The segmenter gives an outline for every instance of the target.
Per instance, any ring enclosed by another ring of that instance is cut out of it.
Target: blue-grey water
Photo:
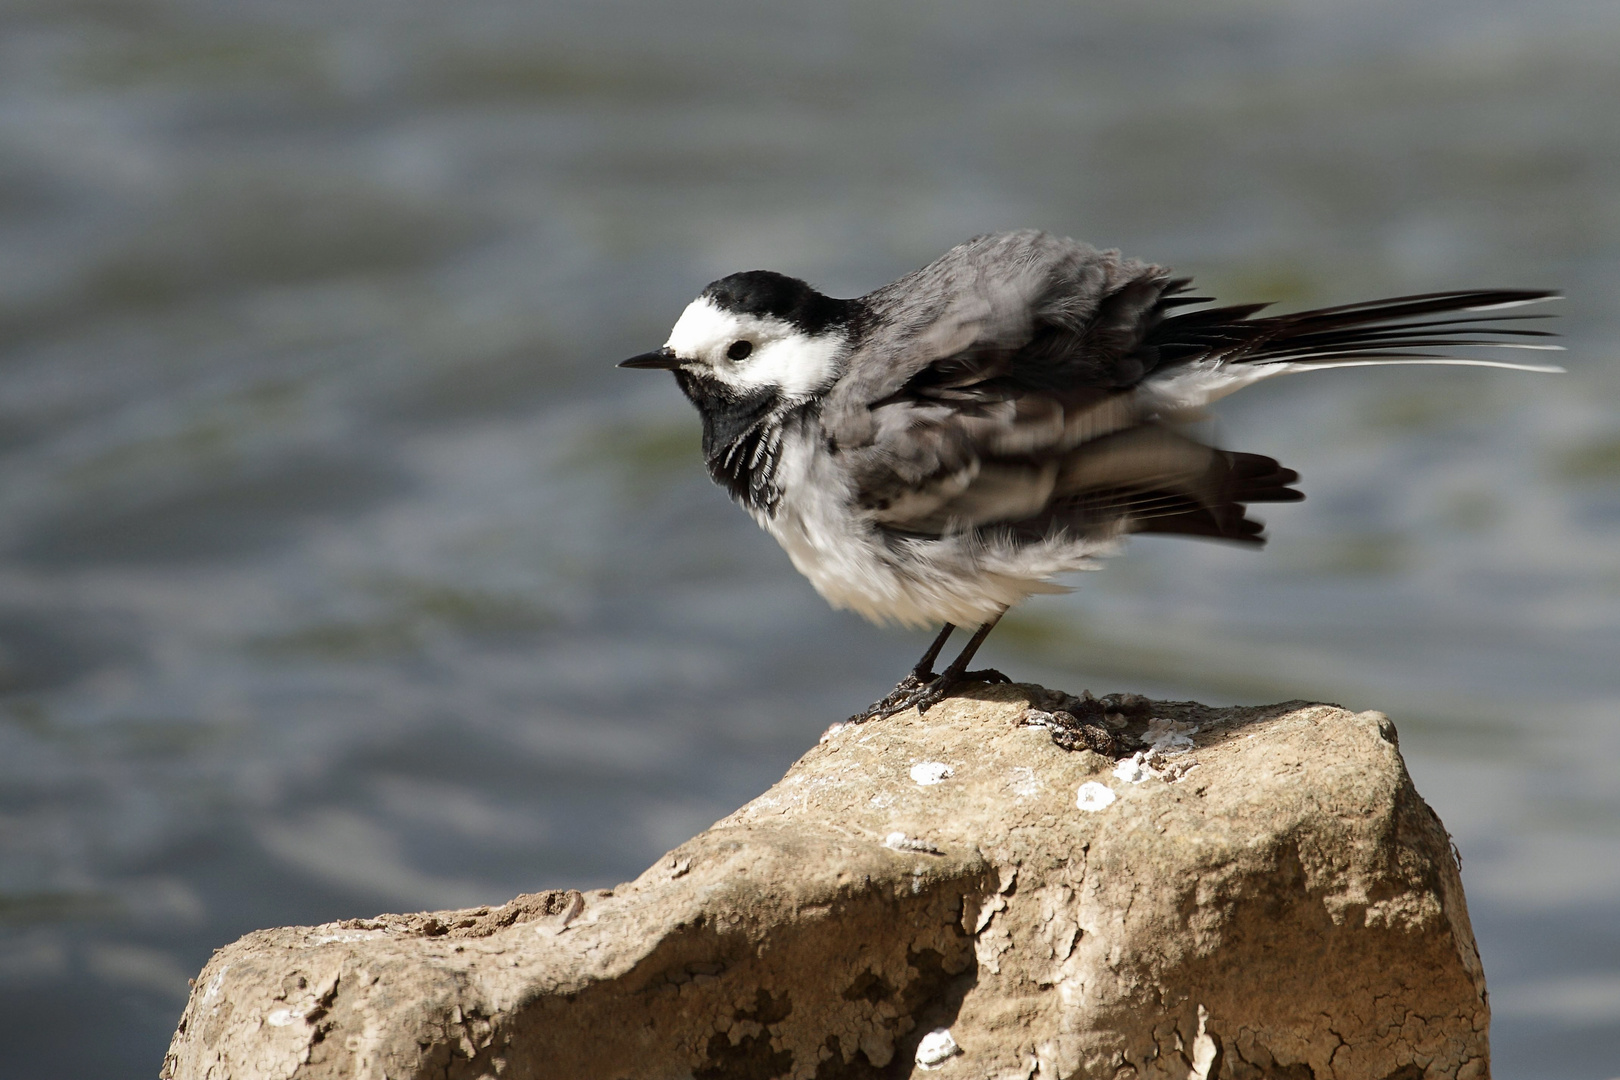
[[[1560,286],[1570,375],[1415,369],[1324,373],[1254,388],[1221,407],[1223,441],[1300,469],[1310,500],[1268,510],[1273,542],[1262,555],[1173,540],[1141,540],[1070,596],[1031,601],[989,641],[988,661],[1049,685],[1250,702],[1308,696],[1391,713],[1417,784],[1454,832],[1494,1003],[1497,1076],[1602,1080],[1620,1075],[1620,11],[1606,1],[1072,3],[421,3],[408,0],[11,0],[0,8],[0,1071],[9,1080],[153,1075],[193,974],[216,946],[260,926],[501,900],[539,887],[612,885],[770,784],[828,723],[884,692],[926,641],[830,611],[700,470],[694,416],[666,377],[613,370],[616,359],[654,346],[702,283],[732,270],[772,266],[849,295],[883,283],[976,232],[1033,224],[1176,266],[1225,299],[1307,304],[1470,286]]]

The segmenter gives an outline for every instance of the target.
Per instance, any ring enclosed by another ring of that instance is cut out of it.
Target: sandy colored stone
[[[1412,787],[1386,717],[1303,703],[1226,710],[1154,702],[1126,734],[1139,735],[1150,717],[1196,725],[1195,746],[1137,784],[1119,778],[1112,757],[1057,746],[1048,730],[1023,725],[1030,701],[1051,706],[1039,688],[1002,685],[945,702],[920,719],[914,712],[840,731],[806,754],[775,787],[611,892],[546,892],[488,908],[259,931],[219,951],[200,975],[163,1069],[166,1080],[290,1078],[836,1078],[910,1075],[923,1037],[945,1028],[961,1051],[936,1065],[939,1077],[1399,1080],[1488,1077],[1486,989],[1447,833]]]

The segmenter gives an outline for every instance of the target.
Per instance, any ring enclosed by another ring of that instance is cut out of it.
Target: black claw
[[[928,674],[925,680],[914,673],[910,674],[886,697],[851,717],[849,722],[860,723],[868,720],[885,718],[915,707],[921,714],[949,696],[951,691],[964,680],[959,676],[953,676],[948,672],[941,675]]]
[[[869,720],[884,718],[911,707],[912,701],[919,691],[937,678],[930,672],[913,671],[900,681],[888,695],[849,718],[849,723],[863,723]]]
[[[993,683],[1009,683],[1013,680],[996,669],[982,669],[956,673],[949,669],[937,675],[931,671],[915,669],[901,680],[888,695],[849,718],[850,723],[863,723],[869,720],[885,718],[915,707],[920,714],[925,714],[930,708],[949,697],[952,691],[963,684],[971,682]]]
[[[920,714],[925,714],[933,706],[948,698],[950,689],[954,687],[954,682],[948,683],[942,676],[924,690],[913,703]]]

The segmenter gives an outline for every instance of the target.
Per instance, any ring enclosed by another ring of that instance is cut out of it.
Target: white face
[[[836,331],[813,337],[778,319],[722,311],[705,297],[692,302],[678,319],[665,345],[681,359],[683,368],[708,375],[738,390],[776,389],[788,399],[805,399],[829,386],[837,377],[839,355],[846,341]]]

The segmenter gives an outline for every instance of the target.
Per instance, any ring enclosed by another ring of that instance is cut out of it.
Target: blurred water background
[[[696,418],[667,378],[613,370],[614,360],[659,344],[681,308],[711,277],[754,266],[790,271],[841,295],[865,292],[979,231],[1037,225],[1176,266],[1224,299],[1326,304],[1408,291],[1499,285],[1564,288],[1569,376],[1449,370],[1345,371],[1271,383],[1222,406],[1222,441],[1300,469],[1310,501],[1268,510],[1273,541],[1263,554],[1166,539],[1139,541],[1071,596],[1030,602],[989,641],[986,661],[1053,686],[1249,702],[1309,697],[1392,713],[1418,786],[1454,832],[1494,1002],[1497,1076],[1598,1079],[1620,1075],[1620,10],[1603,0],[1016,4],[651,2],[426,4],[404,0],[9,0],[0,7],[0,1043],[9,1079],[153,1075],[193,975],[214,947],[260,926],[504,900],[543,887],[613,885],[769,785],[827,724],[884,692],[926,642],[830,611],[700,469]]]

